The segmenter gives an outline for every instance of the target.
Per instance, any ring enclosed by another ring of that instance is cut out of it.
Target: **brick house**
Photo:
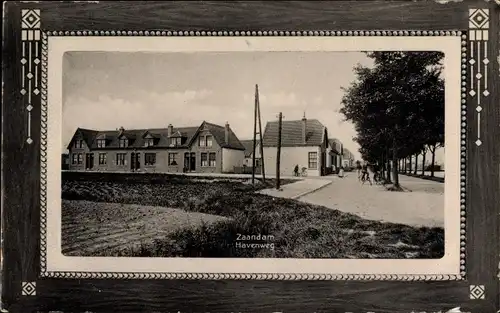
[[[78,128],[72,138],[67,148],[70,152],[69,170],[92,171],[127,171],[150,172],[187,172],[210,173],[232,173],[234,168],[243,166],[245,149],[228,124],[221,126],[210,123],[204,121],[199,127],[174,127],[170,124],[167,128],[159,129],[133,129],[127,130],[123,128],[116,130],[101,131]]]
[[[316,119],[306,119],[305,116],[302,120],[282,121],[282,128],[281,150],[280,165],[280,175],[284,175],[289,176],[293,175],[295,166],[299,165],[299,172],[304,166],[307,170],[307,176],[322,176],[327,174],[327,170],[326,163],[327,159],[328,137],[327,128],[320,122]],[[271,175],[276,175],[276,169],[277,148],[278,140],[278,121],[267,122],[263,137],[263,150],[266,174]]]

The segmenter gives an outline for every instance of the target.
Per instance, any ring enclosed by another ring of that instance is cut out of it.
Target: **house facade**
[[[340,168],[343,164],[343,149],[344,151],[343,145],[341,141],[335,138],[331,138],[333,139],[328,139],[327,156],[327,167],[332,170],[330,171],[333,173],[338,173],[338,172]]]
[[[326,164],[327,158],[328,136],[326,127],[314,118],[309,120],[304,117],[302,120],[283,121],[281,135],[280,170],[280,175],[287,176],[292,176],[295,168],[298,164],[299,170],[306,167],[308,176],[319,176],[326,175],[327,169]],[[278,131],[279,128],[278,121],[267,122],[263,137],[263,157],[265,165],[265,171],[266,175],[276,175],[277,163]]]
[[[253,146],[254,142],[253,139],[249,139],[251,140],[241,140],[242,145],[245,147],[245,153],[244,166],[250,168],[254,167],[253,166]],[[255,150],[256,148],[255,155],[255,161],[256,171],[260,171],[261,162],[260,147],[260,142],[261,141],[257,140]]]
[[[79,171],[172,172],[177,173],[187,172],[208,173],[230,173],[234,171],[234,167],[242,166],[244,161],[244,148],[241,143],[228,124],[221,126],[204,121],[200,126],[175,128],[171,125],[163,129],[135,129],[127,130],[122,127],[118,130],[100,131],[78,128],[68,146],[69,154],[69,169]]]
[[[343,158],[342,163],[343,161],[343,166],[346,168],[350,168],[354,167],[354,156],[352,152],[345,148],[343,148],[343,155],[342,153]]]

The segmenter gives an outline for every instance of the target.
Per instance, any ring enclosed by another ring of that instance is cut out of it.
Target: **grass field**
[[[279,199],[255,193],[251,185],[235,181],[198,181],[190,179],[180,179],[170,183],[152,184],[126,182],[72,181],[63,181],[62,191],[63,203],[63,253],[70,255],[178,257],[255,257],[312,258],[441,258],[444,254],[444,231],[440,228],[415,228],[398,224],[383,223],[366,220],[354,215],[289,199]],[[240,234],[245,235],[263,235],[272,236],[273,249],[265,248],[239,248],[235,245]]]

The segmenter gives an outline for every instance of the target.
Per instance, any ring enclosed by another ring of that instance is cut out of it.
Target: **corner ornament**
[[[22,296],[35,296],[36,294],[36,282],[22,282],[22,293],[21,291]]]
[[[489,36],[488,32],[489,26],[489,9],[469,9],[469,39],[470,43],[469,52],[470,76],[470,87],[469,95],[476,101],[477,123],[477,139],[475,143],[477,146],[481,146],[481,110],[482,112],[481,101],[483,97],[488,97],[490,93],[488,90],[488,66],[489,62],[488,55],[488,44]]]
[[[33,98],[38,96],[40,93],[40,63],[39,42],[41,38],[41,32],[40,28],[41,24],[40,19],[40,10],[36,9],[24,9],[20,12],[22,16],[21,21],[21,39],[22,43],[20,64],[21,62],[21,88],[20,92],[24,99],[25,108],[27,112],[27,137],[26,141],[28,144],[32,144],[33,140],[31,136],[31,116],[33,108]]]

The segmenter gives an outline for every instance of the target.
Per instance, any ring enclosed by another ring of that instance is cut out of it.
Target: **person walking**
[[[299,175],[299,167],[297,164],[294,169],[294,176],[298,177]]]
[[[372,184],[372,183],[369,176],[368,168],[368,164],[366,163],[364,163],[362,167],[362,175],[361,180],[364,185],[365,181],[369,181],[371,186]]]
[[[361,180],[361,173],[362,167],[359,161],[356,161],[356,168],[357,172],[358,180]]]
[[[342,165],[339,170],[338,177],[343,178],[344,178],[344,169]]]

